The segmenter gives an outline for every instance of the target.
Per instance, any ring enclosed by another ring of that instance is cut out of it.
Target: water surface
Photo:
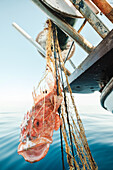
[[[39,169],[43,170],[47,170],[51,169],[52,170],[57,169],[61,170],[62,168],[61,156],[59,131],[54,131],[53,142],[50,147],[49,151],[45,158],[40,161],[36,163],[31,164],[31,163],[25,161],[23,157],[17,153],[17,149],[19,142],[20,129],[19,127],[23,118],[23,114],[21,113],[0,113],[0,170],[26,170],[31,168],[32,170]],[[94,158],[99,168],[99,170],[113,170],[113,115],[108,112],[108,114],[106,113],[89,113],[91,114],[85,113],[81,113],[81,117],[83,121],[86,132],[86,134],[91,151]],[[67,169],[69,169],[68,165],[65,163],[66,168]],[[66,163],[66,157],[65,159]]]

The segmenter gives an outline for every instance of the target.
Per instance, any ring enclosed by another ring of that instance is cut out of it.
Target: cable
[[[70,137],[71,147],[73,158],[74,156],[74,152],[72,138],[71,131],[69,119],[69,115],[67,107],[66,94],[64,86],[63,76],[61,68],[61,65],[59,53],[58,54],[59,60],[59,64],[61,72],[61,79],[63,90],[64,95],[64,99],[65,107],[67,115],[67,119],[69,131]],[[74,164],[75,170],[76,170],[76,167],[74,162]]]
[[[63,76],[61,67],[60,56],[57,48],[59,63],[59,65],[61,73],[61,79],[63,90],[64,95],[64,99],[65,107],[67,115],[67,119],[69,131],[70,136],[71,148],[72,154],[74,158],[74,152],[72,138],[71,129],[69,119],[69,115],[67,107],[66,94],[64,86]],[[53,33],[54,45],[55,45],[56,36],[55,27],[55,25],[53,29]],[[56,51],[54,51],[55,57],[55,62],[56,72],[59,72],[57,70],[58,68],[56,60]],[[57,79],[57,84],[58,82],[58,76],[56,73]],[[76,170],[76,167],[74,162],[74,164],[75,170]]]
[[[58,68],[56,58],[56,49],[55,45],[56,35],[55,26],[52,22],[53,33],[54,47],[54,55],[55,63],[56,73],[56,77],[57,91],[57,95],[59,95],[58,82]],[[60,131],[61,145],[62,159],[63,170],[65,170],[64,161],[63,148],[63,140],[61,126],[60,124]],[[61,111],[61,105],[58,110],[59,115],[60,117]]]

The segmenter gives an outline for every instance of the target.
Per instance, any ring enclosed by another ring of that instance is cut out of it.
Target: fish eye
[[[43,94],[48,92],[47,91],[46,89],[44,92],[43,90]]]
[[[38,127],[39,125],[39,121],[38,120],[36,124],[37,124]]]

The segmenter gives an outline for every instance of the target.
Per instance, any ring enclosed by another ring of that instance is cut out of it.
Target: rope
[[[74,41],[73,41],[70,47],[67,55],[64,62],[65,64],[68,58],[72,48],[74,44]]]
[[[82,121],[79,115],[75,104],[74,99],[72,95],[72,91],[70,86],[69,83],[65,68],[63,60],[61,56],[61,52],[60,54],[60,58],[62,63],[62,65],[66,79],[68,90],[69,91],[72,102],[75,112],[77,120],[78,126],[79,124],[80,132],[80,136],[84,146],[86,152],[90,163],[91,163],[91,169],[96,169],[97,167],[97,166],[91,154],[90,148],[89,148],[85,133],[84,127],[83,126]],[[59,53],[60,51],[60,46],[59,48]]]
[[[62,63],[62,65],[66,79],[68,89],[72,102],[74,110],[76,115],[77,121],[80,131],[80,137],[82,141],[85,151],[86,151],[89,162],[91,169],[96,169],[98,168],[91,154],[90,148],[89,148],[85,133],[84,127],[83,126],[82,121],[79,115],[75,104],[74,99],[72,95],[72,91],[70,86],[69,83],[68,78],[66,72],[66,71],[62,57],[59,45],[58,43],[58,51],[60,55],[59,55],[61,63]]]
[[[67,114],[67,119],[69,131],[70,136],[71,148],[72,154],[74,158],[74,152],[72,138],[70,124],[69,117],[68,108],[67,110],[68,106],[67,108],[66,94],[64,86],[64,82],[63,78],[62,69],[61,72],[61,79],[63,90],[64,96],[65,110]],[[58,54],[59,60],[59,64],[61,70],[61,66],[61,65],[59,53]],[[75,167],[75,163],[74,161],[74,165]],[[76,167],[75,168],[76,170]]]
[[[60,118],[62,115],[62,125],[60,125],[60,132],[61,146],[62,162],[63,170],[65,169],[64,162],[64,156],[63,152],[67,153],[67,161],[69,165],[70,170],[81,170],[79,169],[87,170],[91,169],[94,170],[98,168],[91,154],[90,148],[89,148],[85,133],[84,127],[83,126],[82,121],[78,113],[73,96],[72,95],[72,91],[68,80],[67,71],[64,65],[64,62],[62,58],[61,52],[58,41],[56,29],[55,25],[49,20],[48,21],[48,27],[47,48],[47,64],[50,65],[51,63],[51,69],[54,70],[54,74],[56,83],[57,91],[57,95],[63,96],[64,100],[63,101],[62,105],[59,107],[58,111]],[[71,100],[74,111],[76,116],[77,124],[77,126],[75,122],[70,112],[70,107],[67,99],[66,92],[64,85],[63,71],[64,71],[64,75],[66,78],[67,85]],[[63,146],[63,139],[64,138],[65,146],[65,150],[64,152]],[[74,155],[74,147],[76,148],[75,153]],[[64,111],[66,114],[66,118],[64,116]],[[68,124],[68,128],[66,128],[66,123]],[[61,84],[62,86],[62,92],[61,89]],[[51,57],[54,56],[54,58]],[[63,91],[63,95],[62,94]]]
[[[59,95],[59,89],[58,86],[59,88],[58,75],[58,67],[57,63],[56,59],[57,61],[56,52],[56,40],[55,42],[56,38],[56,35],[55,26],[52,22],[53,35],[54,45],[54,55],[55,63],[56,73],[56,77],[57,91],[57,95]],[[60,134],[61,142],[61,146],[62,160],[63,170],[65,169],[64,162],[63,148],[63,140],[61,126],[60,124]],[[58,109],[59,117],[61,113],[61,105]]]

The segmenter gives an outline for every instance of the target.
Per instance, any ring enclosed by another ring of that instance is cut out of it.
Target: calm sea
[[[23,118],[23,115],[19,113],[0,113],[0,170],[27,170],[32,169],[32,170],[36,169],[41,170],[54,170],[56,169],[61,170],[62,168],[61,156],[60,143],[59,131],[55,132],[54,131],[53,142],[51,145],[48,153],[44,159],[36,163],[31,164],[25,161],[22,156],[18,155],[17,150],[17,149],[19,142],[19,138],[20,132],[19,125],[20,125]],[[99,170],[113,170],[113,115],[109,113],[93,113],[87,114],[89,113],[80,114],[83,121],[86,132],[86,134],[91,151],[94,158],[99,168]],[[66,169],[69,169],[68,165],[66,164]],[[66,163],[66,158],[65,157],[65,161]]]

